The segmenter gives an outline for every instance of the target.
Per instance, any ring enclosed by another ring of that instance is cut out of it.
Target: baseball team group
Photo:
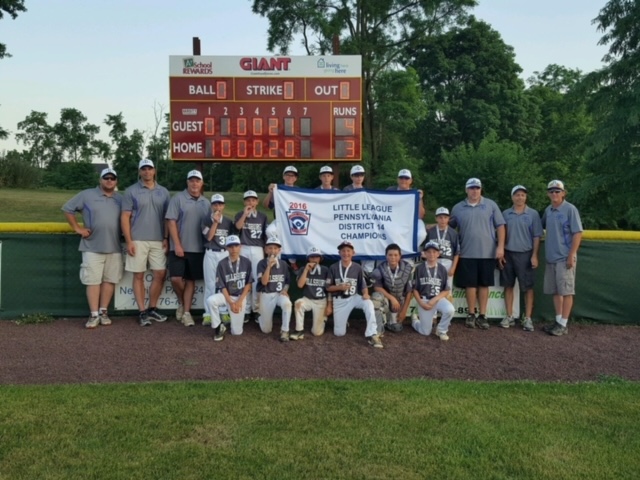
[[[303,340],[305,331],[305,312],[312,312],[311,335],[323,335],[328,316],[332,316],[335,336],[345,335],[352,310],[362,309],[366,322],[365,336],[369,345],[382,349],[384,332],[401,332],[407,316],[416,332],[446,341],[454,310],[450,295],[453,284],[465,290],[468,309],[465,325],[470,328],[490,329],[486,315],[490,288],[494,283],[495,267],[500,269],[500,283],[505,289],[505,316],[498,325],[504,328],[516,326],[513,310],[515,280],[525,295],[525,311],[521,321],[522,330],[533,331],[534,286],[541,238],[545,233],[545,256],[544,293],[553,295],[556,320],[542,329],[553,336],[565,335],[575,295],[576,262],[583,229],[578,209],[566,200],[565,183],[554,179],[546,185],[550,203],[542,215],[527,205],[527,187],[517,184],[511,191],[513,205],[502,212],[495,201],[483,196],[481,179],[469,178],[465,184],[466,197],[450,210],[442,206],[435,211],[436,224],[427,226],[420,259],[404,259],[400,247],[393,243],[385,246],[385,260],[354,262],[355,250],[353,243],[344,240],[336,246],[341,260],[329,266],[323,265],[323,252],[315,246],[308,250],[304,266],[281,258],[281,243],[276,235],[275,220],[270,224],[267,215],[258,209],[259,195],[251,189],[243,193],[244,208],[232,218],[225,215],[225,198],[215,193],[209,201],[203,194],[203,176],[197,169],[187,173],[186,188],[172,197],[167,189],[157,183],[154,162],[143,158],[138,165],[139,180],[120,194],[116,170],[106,167],[101,173],[98,187],[79,192],[62,207],[66,220],[80,237],[80,279],[85,287],[90,314],[85,326],[90,329],[112,324],[107,310],[124,270],[132,273],[132,288],[139,311],[138,323],[143,327],[168,320],[157,308],[167,270],[178,301],[175,317],[187,327],[196,324],[191,313],[197,280],[205,280],[203,325],[212,325],[215,341],[223,341],[227,332],[241,336],[245,324],[255,320],[263,333],[272,333],[275,307],[281,310],[280,341]],[[344,192],[364,188],[365,169],[359,164],[350,170],[352,183],[343,188]],[[333,189],[334,173],[330,166],[320,168],[318,189]],[[413,189],[410,170],[400,169],[393,191]],[[287,166],[283,173],[283,185],[294,186],[299,176],[295,166]],[[261,204],[273,211],[275,184],[270,184]],[[288,291],[293,280],[302,291],[302,297],[292,301]],[[420,199],[418,215],[422,226],[425,213],[422,190],[418,190]],[[143,277],[149,269],[153,273],[147,296]],[[122,249],[121,238],[126,242],[126,252]]]

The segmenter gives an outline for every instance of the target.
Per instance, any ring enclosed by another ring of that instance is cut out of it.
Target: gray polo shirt
[[[453,228],[458,228],[461,258],[489,259],[495,258],[496,250],[496,228],[505,224],[502,214],[496,203],[482,196],[477,206],[471,206],[466,199],[455,205],[452,210],[449,225]]]
[[[133,240],[148,241],[162,241],[164,238],[164,233],[165,216],[170,200],[170,195],[168,190],[156,183],[154,188],[149,188],[144,185],[142,181],[140,181],[126,189],[123,196],[122,207],[122,211],[131,212],[131,237]]]
[[[206,241],[206,236],[209,230],[213,225],[213,221],[210,215],[203,217],[201,223],[201,229],[203,236],[204,248],[216,251],[222,251],[226,250],[226,237],[235,233],[235,227],[231,219],[223,216],[216,229],[216,231],[211,241]]]
[[[82,191],[66,202],[62,208],[63,212],[73,214],[79,211],[82,215],[84,227],[92,231],[88,238],[81,239],[78,251],[97,253],[116,253],[121,252],[121,240],[120,217],[122,201],[121,193],[115,192],[110,196],[106,195],[100,186]]]
[[[178,233],[184,251],[194,253],[203,252],[203,239],[200,227],[203,216],[210,215],[210,202],[203,196],[195,198],[190,195],[187,189],[185,190],[175,195],[170,201],[165,218],[169,220],[175,220],[177,224]],[[170,241],[170,250],[175,252],[175,246],[172,238]]]
[[[506,222],[506,240],[505,249],[514,252],[527,252],[533,250],[533,240],[542,236],[543,232],[541,220],[537,211],[525,205],[525,210],[521,213],[517,213],[513,207],[503,211],[503,216]]]
[[[546,208],[542,218],[542,225],[546,230],[545,245],[546,263],[556,263],[566,261],[570,251],[573,235],[583,231],[583,228],[578,210],[574,205],[565,201],[555,209],[551,204]]]

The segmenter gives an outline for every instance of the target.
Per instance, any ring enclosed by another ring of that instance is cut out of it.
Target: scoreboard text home
[[[352,162],[361,160],[361,56],[349,56],[237,57],[233,56],[170,56],[170,93],[171,159],[181,161],[345,161]]]

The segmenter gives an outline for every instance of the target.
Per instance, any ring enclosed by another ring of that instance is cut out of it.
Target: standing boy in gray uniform
[[[282,323],[280,341],[285,342],[289,341],[289,330],[292,306],[288,293],[290,282],[289,266],[279,259],[281,244],[277,238],[271,237],[266,241],[265,250],[267,256],[258,263],[257,271],[258,279],[256,283],[260,292],[260,311],[259,324],[263,333],[271,333],[273,325],[273,314],[277,305],[281,308],[282,316]]]
[[[211,214],[203,217],[201,223],[201,229],[204,239],[204,248],[205,248],[203,269],[205,283],[204,298],[208,298],[216,292],[216,277],[217,267],[220,261],[228,256],[226,249],[226,240],[228,236],[235,233],[233,222],[230,218],[224,216],[225,200],[221,194],[214,194],[211,198]],[[203,325],[207,326],[211,324],[211,316],[206,301],[204,305]]]
[[[556,315],[554,324],[543,327],[544,331],[554,336],[568,335],[568,321],[574,301],[577,252],[581,242],[583,229],[580,216],[576,207],[565,200],[566,193],[563,182],[559,180],[553,180],[548,184],[547,191],[551,203],[546,209],[543,215],[542,224],[546,231],[545,245],[546,265],[544,283],[544,293],[553,295],[553,299]]]
[[[218,265],[216,275],[218,292],[206,299],[212,320],[211,324],[215,331],[214,341],[222,341],[228,327],[230,327],[232,335],[239,335],[243,333],[245,304],[252,287],[253,280],[251,263],[249,259],[240,255],[240,238],[235,235],[230,235],[226,241],[226,248],[229,256],[221,260]],[[230,313],[230,326],[221,322],[220,307],[227,307]]]
[[[332,301],[331,296],[327,294],[327,286],[329,278],[329,271],[328,267],[321,265],[322,257],[321,251],[315,247],[310,247],[307,256],[307,263],[304,268],[299,270],[297,282],[298,287],[302,289],[303,297],[295,301],[294,305],[296,322],[296,331],[290,335],[290,340],[300,340],[304,338],[304,316],[307,311],[312,311],[312,326],[311,331],[314,336],[321,336],[324,332],[327,318],[332,312]]]
[[[532,313],[534,297],[535,273],[534,269],[538,268],[538,251],[543,231],[539,213],[526,205],[527,197],[527,188],[521,185],[515,185],[511,191],[513,206],[502,213],[506,223],[506,237],[505,256],[501,266],[501,282],[505,289],[505,307],[507,315],[500,323],[500,327],[507,328],[516,324],[513,315],[514,288],[516,278],[518,279],[519,287],[525,294],[525,314],[522,327],[526,331],[533,331]]]
[[[344,241],[337,247],[342,260],[330,266],[327,284],[327,291],[333,294],[333,304],[334,336],[345,336],[347,324],[351,312],[355,308],[363,310],[366,320],[366,328],[365,335],[369,344],[375,348],[384,348],[378,334],[373,304],[369,295],[362,268],[359,264],[351,262],[355,252],[353,244],[348,241]]]
[[[465,185],[467,198],[453,207],[449,224],[453,228],[458,228],[461,250],[456,276],[457,285],[465,290],[468,307],[468,313],[465,325],[470,328],[489,329],[489,324],[486,315],[488,300],[488,287],[494,285],[494,272],[496,265],[496,260],[501,263],[504,256],[505,228],[502,213],[495,202],[483,196],[481,190],[482,185],[480,180],[476,178],[469,178]],[[479,316],[475,317],[476,299],[478,303]]]
[[[155,180],[155,167],[150,159],[142,159],[139,163],[139,181],[125,190],[123,198],[121,218],[121,227],[127,246],[125,270],[133,273],[133,293],[139,309],[139,325],[148,326],[152,324],[151,319],[161,323],[168,318],[155,309],[163,287],[166,271],[166,256],[169,244],[165,216],[170,200],[170,195],[167,189],[159,185]],[[148,267],[154,272],[149,291],[149,309],[145,308],[144,275]]]
[[[459,252],[460,248],[458,234],[454,229],[449,226],[450,213],[448,209],[444,207],[440,207],[436,210],[435,215],[437,224],[427,230],[427,241],[436,241],[440,247],[440,254],[437,262],[441,264],[447,269],[448,275],[448,283],[451,288],[453,287],[453,279],[459,260]]]
[[[249,190],[244,193],[244,207],[243,211],[237,213],[234,220],[236,229],[239,233],[240,241],[242,245],[241,251],[241,255],[247,258],[251,261],[252,269],[252,277],[256,282],[257,276],[257,265],[264,257],[264,249],[266,236],[267,218],[265,214],[257,210],[258,196],[255,191]],[[259,306],[257,286],[254,286],[251,301],[247,303],[247,320],[252,318],[256,320],[256,315],[259,310]]]
[[[81,238],[79,249],[82,254],[82,263],[80,269],[80,280],[86,287],[86,294],[90,311],[90,316],[84,327],[92,329],[100,325],[112,325],[107,310],[115,289],[115,285],[120,281],[123,271],[120,237],[120,218],[122,199],[121,195],[115,191],[117,184],[117,174],[112,168],[102,169],[99,187],[82,191],[69,200],[62,208],[68,223]],[[78,225],[75,212],[81,212],[83,220],[83,226]]]
[[[170,202],[166,215],[170,236],[169,269],[172,285],[179,303],[176,313],[176,318],[186,326],[191,326],[195,324],[190,312],[195,289],[195,281],[203,279],[203,238],[201,232],[201,219],[209,213],[210,204],[205,197],[201,195],[203,181],[201,173],[197,170],[191,170],[187,176],[187,188],[173,197]]]

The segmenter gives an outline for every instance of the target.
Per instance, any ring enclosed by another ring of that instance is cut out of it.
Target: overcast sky
[[[202,53],[209,55],[265,55],[268,21],[251,13],[251,0],[26,0],[27,11],[14,20],[6,15],[0,22],[0,38],[13,56],[0,61],[0,125],[12,133],[16,133],[18,123],[33,110],[47,112],[50,124],[57,122],[61,108],[77,108],[87,116],[90,122],[101,126],[101,138],[107,138],[107,127],[102,123],[106,115],[122,112],[130,129],[151,130],[154,124],[154,103],[168,108],[168,56],[192,53],[192,36],[201,38]],[[602,0],[482,0],[473,13],[500,33],[505,43],[513,47],[524,79],[554,63],[588,72],[600,68],[607,49],[597,45],[601,35],[591,23],[606,2]],[[20,148],[11,134],[10,140],[0,141],[0,150]],[[300,48],[294,48],[292,54],[304,54]]]

